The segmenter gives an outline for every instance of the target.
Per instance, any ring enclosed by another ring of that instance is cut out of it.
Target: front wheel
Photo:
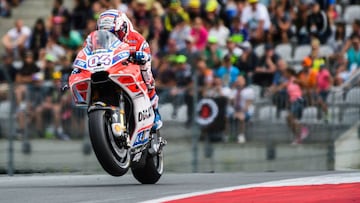
[[[111,113],[105,110],[95,110],[88,113],[89,119],[89,133],[94,152],[99,162],[104,170],[108,173],[113,176],[122,176],[128,171],[130,163],[130,155],[129,150],[121,146],[116,140],[112,132],[111,127]]]
[[[142,167],[132,167],[131,170],[133,174],[133,175],[140,183],[145,184],[155,184],[160,178],[163,173],[164,166],[163,159],[163,150],[158,151],[160,152],[153,153],[149,153],[149,151],[145,151],[142,153],[145,153],[146,157],[145,165]],[[157,136],[155,136],[152,141],[152,142],[156,142],[157,145],[158,143]]]

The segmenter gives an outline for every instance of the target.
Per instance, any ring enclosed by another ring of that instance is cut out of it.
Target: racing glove
[[[141,65],[143,65],[147,62],[150,61],[150,57],[151,57],[148,53],[141,51],[136,51],[135,54],[134,58],[135,62]]]

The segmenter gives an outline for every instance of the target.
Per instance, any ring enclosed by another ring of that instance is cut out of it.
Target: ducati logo
[[[148,108],[143,110],[138,113],[138,121],[140,122],[147,119],[151,117],[152,113],[152,107],[150,107]]]

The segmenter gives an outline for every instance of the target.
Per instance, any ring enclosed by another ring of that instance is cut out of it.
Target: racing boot
[[[150,98],[151,103],[153,107],[155,116],[154,121],[153,128],[152,126],[152,131],[154,132],[158,130],[163,126],[163,122],[162,122],[160,114],[158,108],[158,99],[159,99],[156,93]]]
[[[155,116],[154,121],[153,128],[152,126],[152,131],[156,131],[160,129],[163,125],[163,123],[161,119],[161,117],[159,113],[158,109],[154,109]]]

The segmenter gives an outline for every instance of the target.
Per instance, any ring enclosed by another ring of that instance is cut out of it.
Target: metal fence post
[[[198,135],[196,121],[197,114],[197,110],[198,92],[198,73],[196,69],[196,67],[193,67],[193,107],[194,111],[192,121],[192,133],[193,131],[192,140],[193,159],[192,162],[192,172],[196,173],[197,171],[198,173]]]
[[[14,116],[16,105],[15,97],[14,84],[9,75],[3,64],[0,64],[0,71],[2,71],[9,86],[9,90],[8,95],[10,103],[10,109],[8,117],[9,122],[8,135],[8,154],[7,169],[7,173],[10,177],[14,175],[14,134],[15,136]]]

